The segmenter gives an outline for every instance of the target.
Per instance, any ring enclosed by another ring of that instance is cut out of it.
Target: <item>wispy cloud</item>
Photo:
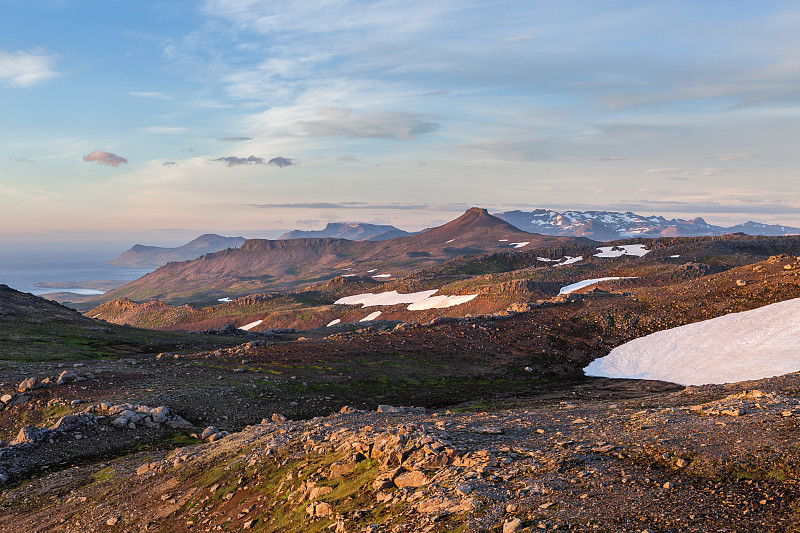
[[[212,160],[226,163],[226,166],[231,167],[244,165],[267,164],[263,158],[252,155],[251,156],[244,158],[233,156],[221,157]]]
[[[218,141],[221,142],[225,142],[229,143],[236,142],[240,142],[249,141],[253,139],[251,137],[239,136],[230,136],[232,137],[227,137],[219,138]]]
[[[707,156],[710,158],[716,159],[722,161],[747,160],[752,160],[753,158],[752,154],[746,153],[731,153],[729,154],[718,154]]]
[[[322,109],[318,112],[322,118],[300,122],[308,135],[315,137],[339,136],[357,138],[375,138],[409,140],[424,134],[434,132],[440,127],[439,123],[423,120],[429,118],[427,115],[403,112],[383,112],[357,113],[350,109],[338,107]]]
[[[533,39],[534,37],[530,35],[521,35],[517,36],[514,36],[503,39],[502,42],[507,43],[518,43],[527,41]]]
[[[618,161],[625,160],[629,159],[627,157],[619,156],[596,156],[591,159],[598,161]]]
[[[645,170],[646,173],[657,174],[668,174],[679,173],[683,171],[677,168],[653,168]]]
[[[128,93],[131,96],[146,98],[155,99],[170,100],[173,98],[165,93],[159,92],[150,92],[132,91]]]
[[[362,202],[308,202],[304,203],[286,203],[264,204],[252,204],[252,207],[261,208],[280,208],[303,209],[374,209],[397,210],[424,210],[429,208],[430,206],[426,204],[385,204]]]
[[[12,160],[23,163],[34,163],[35,161],[25,157],[13,157]]]
[[[172,161],[167,161],[162,163],[162,167],[173,167],[173,168],[178,166],[176,162]]]
[[[27,87],[56,76],[54,69],[55,56],[47,54],[38,48],[29,52],[24,51],[8,52],[0,49],[0,83],[14,87]]]
[[[159,135],[174,135],[184,133],[188,130],[183,127],[157,126],[152,127],[147,127],[143,129],[147,133]]]
[[[314,202],[259,204],[250,204],[250,207],[259,208],[277,208],[300,209],[319,209],[374,210],[431,211],[456,212],[463,211],[474,206],[467,204],[458,203],[440,204],[396,203],[383,203],[361,202],[354,201],[350,202]]]
[[[84,162],[96,162],[103,165],[116,167],[124,163],[128,163],[127,159],[110,152],[96,150],[87,155],[82,158]]]

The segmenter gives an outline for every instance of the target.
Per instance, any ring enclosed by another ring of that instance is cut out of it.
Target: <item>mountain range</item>
[[[303,238],[333,238],[360,241],[382,241],[400,237],[409,236],[413,234],[390,225],[383,225],[355,222],[332,222],[327,224],[323,230],[313,230],[309,231],[297,230],[290,231],[280,236],[279,240]]]
[[[119,256],[107,262],[113,266],[144,268],[156,268],[174,261],[183,261],[195,259],[205,254],[240,246],[247,240],[243,237],[226,237],[215,234],[204,234],[184,245],[177,247],[160,247],[137,244]]]
[[[585,237],[600,241],[607,241],[628,238],[687,237],[698,236],[718,236],[736,232],[760,236],[779,236],[793,234],[800,234],[800,228],[773,224],[766,224],[750,221],[730,227],[725,227],[709,224],[701,216],[690,220],[680,219],[667,219],[661,216],[644,216],[629,212],[593,211],[565,211],[561,213],[551,210],[538,209],[531,211],[521,211],[517,210],[498,213],[493,215],[525,231],[547,235],[576,236]]]
[[[492,252],[508,253],[558,245],[586,244],[591,241],[574,237],[548,236],[527,233],[489,214],[485,209],[471,208],[458,218],[446,224],[409,236],[380,241],[357,241],[329,238],[305,238],[282,240],[249,239],[238,248],[230,248],[189,261],[169,263],[142,277],[102,296],[97,302],[125,297],[135,301],[158,299],[174,303],[210,303],[221,297],[234,296],[268,290],[284,290],[308,283],[328,280],[337,276],[372,278],[383,281],[447,261],[453,258]]]

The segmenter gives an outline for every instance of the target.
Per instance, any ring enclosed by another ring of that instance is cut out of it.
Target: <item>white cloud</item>
[[[424,134],[433,132],[440,127],[438,123],[424,120],[427,116],[420,114],[401,112],[384,112],[378,111],[367,113],[356,113],[350,109],[337,107],[318,110],[320,118],[300,122],[301,126],[310,137],[320,137],[339,136],[355,138],[375,138],[408,140]]]
[[[144,92],[132,91],[128,93],[130,96],[141,97],[145,98],[158,99],[170,100],[173,98],[161,92]]]
[[[151,134],[172,135],[183,133],[188,129],[181,127],[155,126],[153,127],[147,127],[143,129],[146,132]]]
[[[0,83],[14,87],[23,87],[30,86],[56,76],[54,69],[55,56],[46,54],[38,49],[31,52],[18,51],[13,53],[0,50]]]

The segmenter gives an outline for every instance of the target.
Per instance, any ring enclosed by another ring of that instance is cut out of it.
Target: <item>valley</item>
[[[681,326],[800,298],[800,237],[734,235],[625,240],[606,242],[533,236],[512,229],[480,210],[470,210],[453,224],[394,241],[344,241],[326,238],[254,242],[187,262],[167,265],[146,276],[148,295],[170,290],[173,298],[136,298],[142,279],[118,288],[128,297],[109,299],[82,314],[52,302],[6,288],[0,294],[0,363],[3,370],[0,421],[1,529],[18,522],[25,530],[284,531],[516,531],[546,529],[581,531],[706,531],[727,527],[732,531],[782,531],[799,517],[790,502],[796,492],[798,455],[791,442],[800,403],[797,373],[737,383],[686,387],[665,381],[587,377],[582,369],[630,341]],[[308,272],[328,272],[305,284],[296,276],[259,293],[220,284],[242,278],[241,264],[252,274],[303,263]],[[372,259],[359,263],[327,252],[355,247]],[[442,246],[455,228],[467,244],[458,253]],[[719,343],[733,341],[733,332],[720,334]],[[409,259],[408,250],[429,254]],[[48,501],[46,517],[36,509]],[[136,502],[149,501],[147,514]]]

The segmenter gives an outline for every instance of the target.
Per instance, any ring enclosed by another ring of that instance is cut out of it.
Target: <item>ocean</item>
[[[49,243],[45,242],[35,243],[0,242],[0,283],[5,284],[17,290],[38,295],[54,292],[69,292],[79,294],[104,294],[102,284],[85,283],[106,280],[123,281],[132,281],[152,271],[153,269],[117,267],[105,263],[127,249],[130,245],[115,243]],[[59,284],[58,288],[50,287],[37,287],[42,283],[54,283]]]

